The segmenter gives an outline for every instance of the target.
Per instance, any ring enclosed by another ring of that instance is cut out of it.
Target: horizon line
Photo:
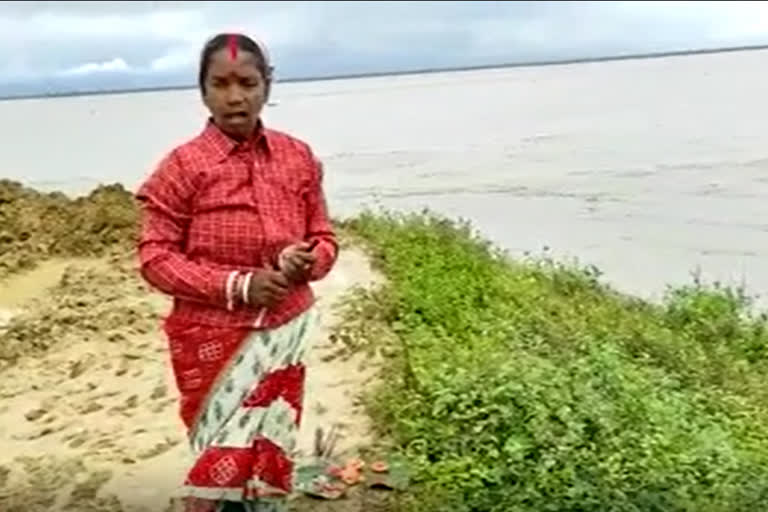
[[[292,83],[370,78],[389,76],[399,76],[476,71],[481,70],[552,66],[631,60],[636,60],[735,52],[768,50],[768,44],[721,47],[626,54],[610,55],[606,56],[540,60],[466,66],[409,69],[372,72],[350,73],[323,75],[301,76],[275,80],[275,83]],[[91,90],[76,90],[44,93],[0,95],[0,101],[35,99],[49,99],[67,97],[89,96],[189,90],[198,88],[196,84],[179,84],[173,85],[131,88]]]

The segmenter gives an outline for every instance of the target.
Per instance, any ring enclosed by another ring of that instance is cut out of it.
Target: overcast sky
[[[93,89],[194,83],[199,50],[206,38],[218,31],[238,30],[263,38],[271,50],[279,79],[300,76],[496,63],[710,47],[768,43],[768,2],[476,2],[133,2],[26,2],[0,1],[0,94],[35,93],[41,90]]]

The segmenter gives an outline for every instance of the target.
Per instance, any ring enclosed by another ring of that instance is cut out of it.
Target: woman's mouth
[[[227,121],[231,122],[235,122],[237,123],[245,121],[249,118],[248,117],[247,113],[243,112],[236,112],[232,113],[229,113],[224,116]]]

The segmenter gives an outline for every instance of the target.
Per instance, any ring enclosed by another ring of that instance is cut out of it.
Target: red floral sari
[[[305,370],[303,359],[308,347],[309,334],[316,315],[313,309],[277,329],[261,331],[198,326],[189,327],[166,325],[173,368],[181,395],[181,415],[189,430],[189,439],[196,458],[181,489],[181,500],[187,512],[217,512],[227,502],[242,502],[246,511],[276,511],[292,489],[294,465],[292,458],[301,419]]]

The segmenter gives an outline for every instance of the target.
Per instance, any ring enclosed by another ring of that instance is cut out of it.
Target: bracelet
[[[244,278],[242,289],[242,301],[244,305],[249,305],[249,295],[250,283],[252,278],[253,272],[248,272]]]
[[[228,307],[231,311],[235,307],[242,304],[249,305],[249,288],[253,273],[249,272],[244,274],[240,272],[235,272],[230,278],[228,282],[227,296],[228,300]]]
[[[228,310],[232,311],[234,308],[234,299],[233,295],[236,284],[238,277],[238,272],[234,271],[227,276],[225,292],[226,298],[226,306]]]
[[[238,272],[233,288],[232,293],[232,299],[234,306],[239,306],[240,302],[239,302],[242,294],[241,290],[242,286],[242,273]]]

